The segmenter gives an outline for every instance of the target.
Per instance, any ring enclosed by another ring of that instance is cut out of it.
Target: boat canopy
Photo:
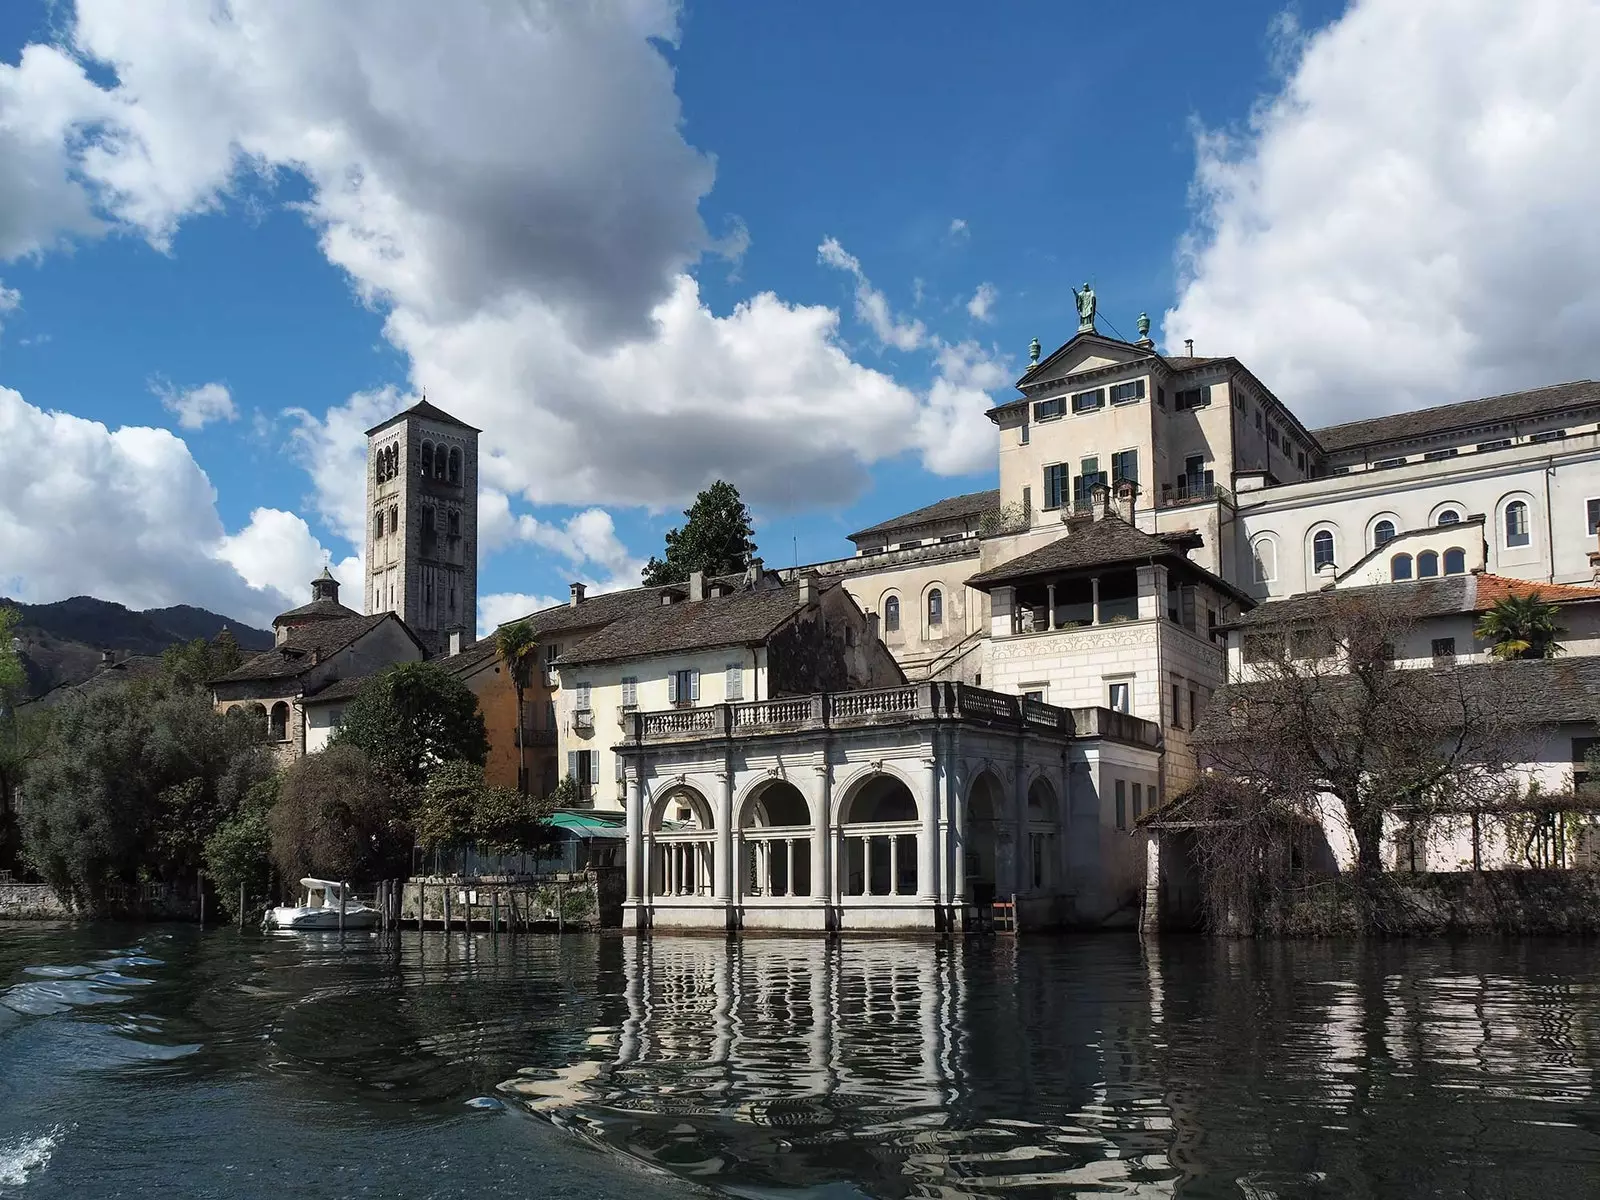
[[[302,887],[309,890],[324,889],[336,893],[340,891],[343,885],[337,881],[305,877],[299,881]]]

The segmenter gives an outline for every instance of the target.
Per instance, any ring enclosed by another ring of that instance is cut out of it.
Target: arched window
[[[1269,537],[1260,537],[1252,544],[1254,581],[1258,583],[1272,582],[1276,577],[1276,548],[1274,540]]]
[[[1379,548],[1391,541],[1396,535],[1395,525],[1392,521],[1385,519],[1375,524],[1373,532],[1373,542],[1374,548]]]
[[[275,741],[288,741],[288,729],[289,707],[285,701],[279,701],[272,706],[269,715],[269,739]]]
[[[389,462],[388,478],[392,479],[397,477],[399,473],[399,449],[397,444],[393,444],[388,448]]]
[[[1334,539],[1330,530],[1320,530],[1313,537],[1313,571],[1320,571],[1334,566]]]
[[[1391,579],[1395,581],[1408,580],[1412,578],[1413,561],[1409,554],[1398,554],[1391,559]]]
[[[1439,555],[1433,551],[1425,551],[1417,555],[1417,578],[1431,578],[1439,575]]]
[[[1528,546],[1531,542],[1528,505],[1524,501],[1516,500],[1507,505],[1505,512],[1505,540],[1508,547]]]
[[[928,593],[927,604],[927,619],[929,627],[937,627],[942,626],[942,591],[938,588],[934,588]]]
[[[448,466],[448,452],[445,445],[440,444],[435,447],[433,470],[434,477],[442,482],[447,478]]]
[[[900,628],[900,603],[897,597],[889,596],[884,603],[884,624],[885,632],[897,632]]]
[[[460,449],[453,447],[449,449],[448,460],[448,482],[458,485],[461,481],[461,468],[462,462]]]
[[[1443,558],[1444,575],[1450,575],[1465,574],[1465,556],[1463,548],[1450,548],[1445,551]]]
[[[384,513],[382,509],[375,511],[374,520],[374,538],[382,538],[384,535]]]
[[[1440,526],[1455,524],[1460,523],[1461,518],[1460,514],[1457,510],[1447,508],[1439,513],[1435,523]]]
[[[430,475],[432,469],[433,453],[433,444],[429,441],[423,441],[419,458],[419,473],[421,477],[426,478]]]

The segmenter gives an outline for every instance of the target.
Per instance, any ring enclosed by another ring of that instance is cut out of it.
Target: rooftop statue
[[[1080,318],[1079,332],[1093,331],[1095,327],[1096,299],[1095,293],[1089,283],[1085,282],[1081,291],[1074,289],[1077,310]]]

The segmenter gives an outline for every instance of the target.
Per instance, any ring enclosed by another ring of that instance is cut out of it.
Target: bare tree
[[[1385,818],[1399,818],[1419,839],[1435,821],[1490,808],[1516,785],[1517,768],[1527,761],[1538,731],[1532,718],[1537,681],[1515,661],[1471,664],[1424,656],[1405,658],[1417,641],[1418,624],[1410,590],[1387,588],[1321,595],[1264,609],[1243,633],[1243,677],[1223,692],[1198,735],[1210,777],[1198,793],[1195,814],[1231,833],[1211,839],[1224,854],[1260,853],[1268,838],[1283,828],[1319,827],[1325,804],[1337,804],[1355,842],[1358,875],[1381,872]]]

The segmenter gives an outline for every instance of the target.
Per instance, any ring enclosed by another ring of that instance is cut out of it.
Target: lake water
[[[0,924],[0,1197],[670,1197],[720,1190],[745,1197],[1173,1196],[1242,1198],[1600,1197],[1600,946],[1559,942],[1238,945],[1176,940],[1149,947],[1130,937],[975,942],[554,938],[406,934],[397,939],[246,936],[184,927]]]

